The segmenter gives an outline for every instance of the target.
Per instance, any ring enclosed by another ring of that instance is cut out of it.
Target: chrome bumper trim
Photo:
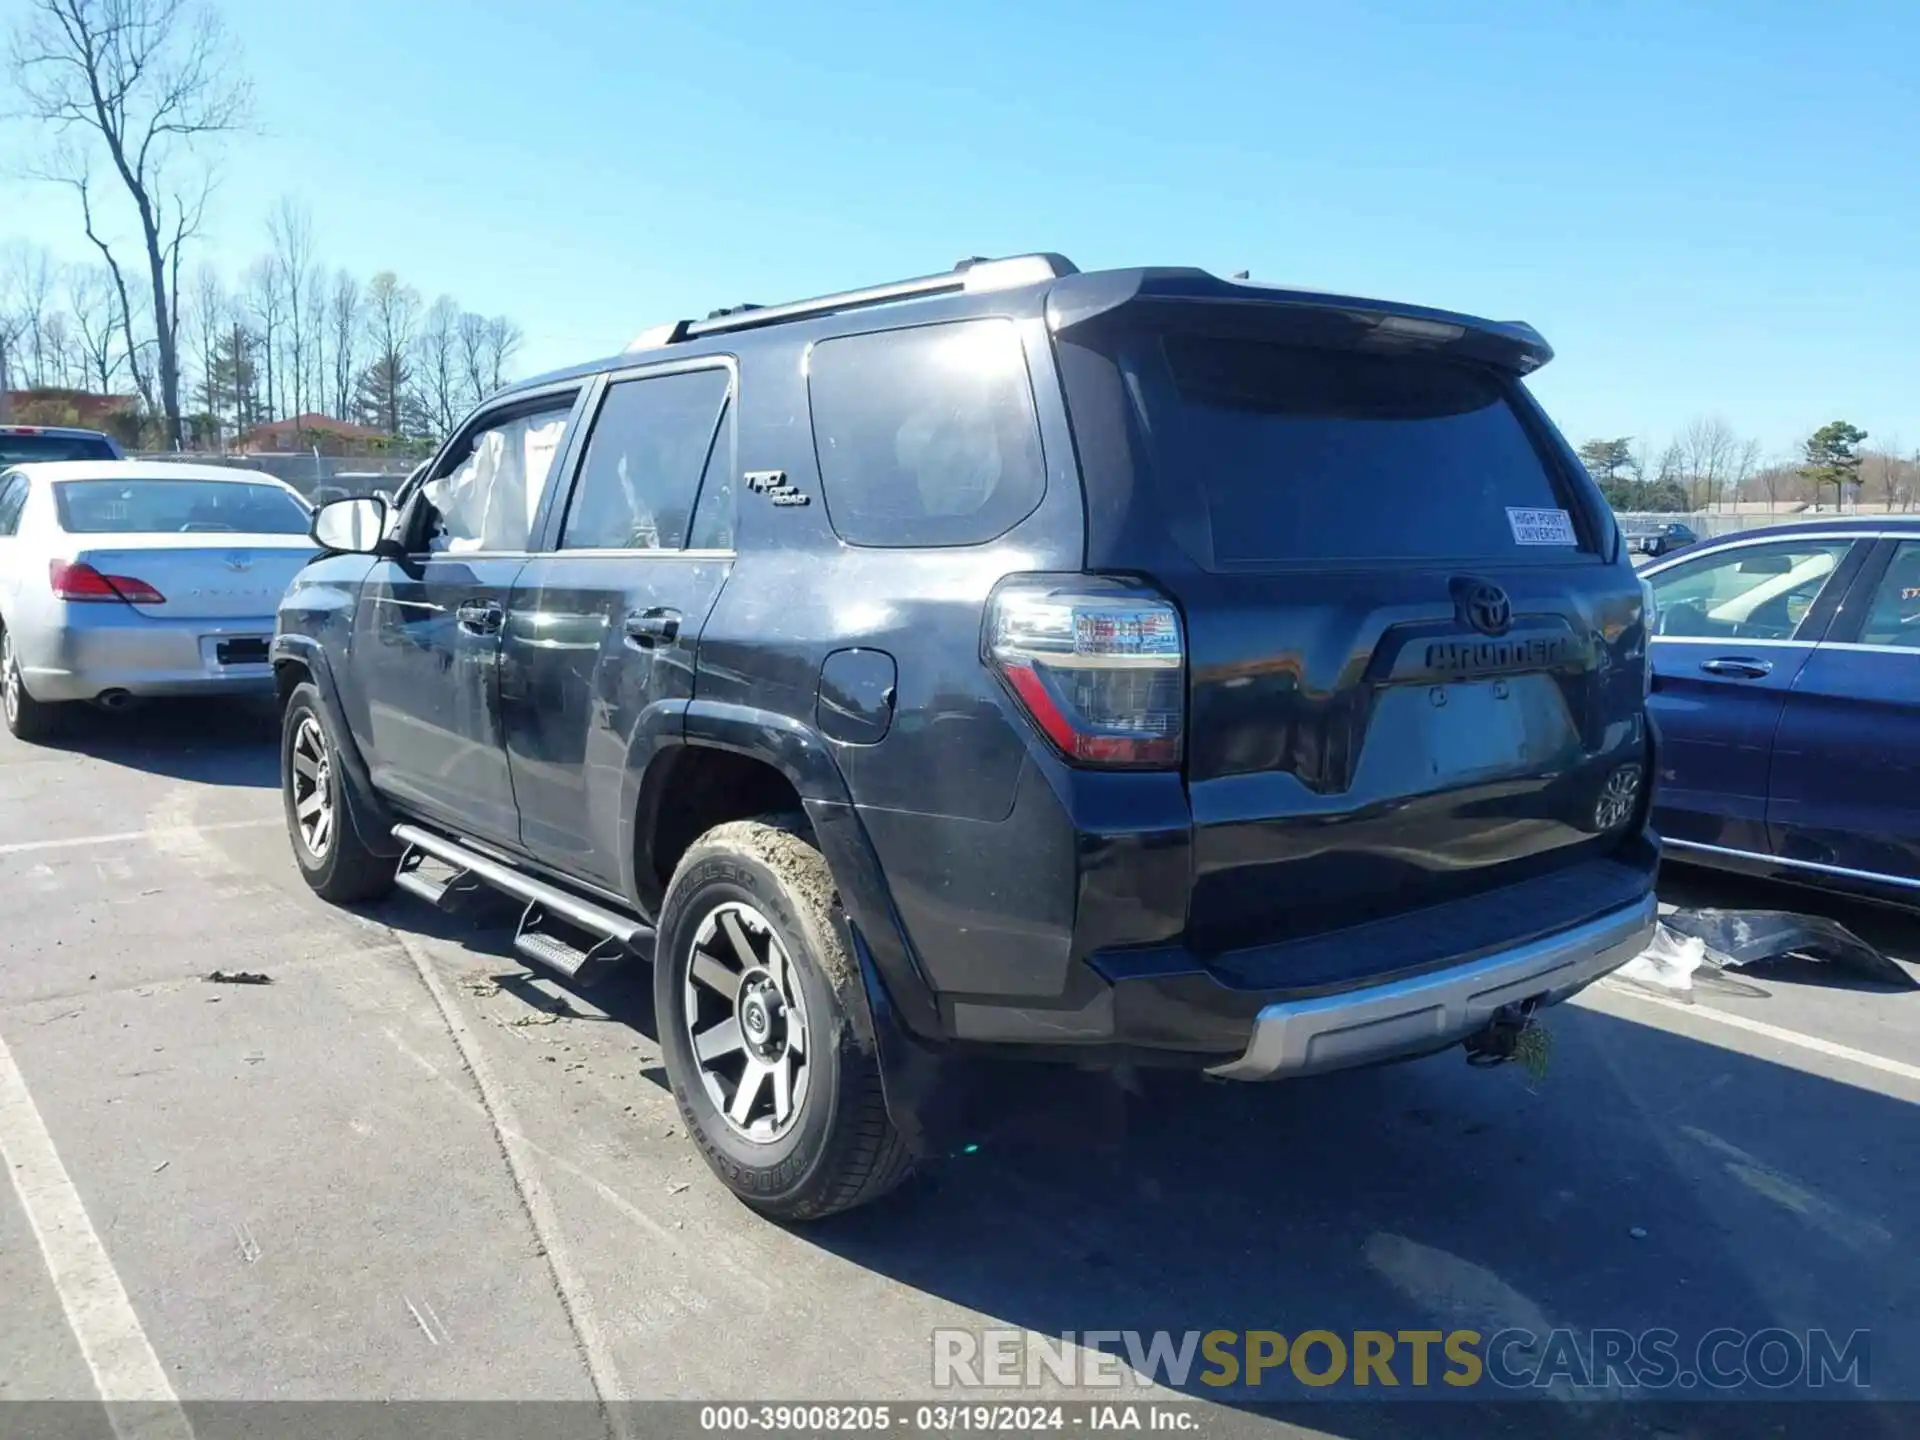
[[[1536,997],[1545,1005],[1562,1001],[1639,954],[1653,939],[1658,903],[1651,893],[1638,902],[1577,927],[1442,970],[1333,995],[1266,1006],[1258,1014],[1248,1047],[1240,1058],[1209,1070],[1212,1075],[1237,1080],[1262,1080],[1338,1070],[1441,1049],[1483,1029],[1502,1006]]]

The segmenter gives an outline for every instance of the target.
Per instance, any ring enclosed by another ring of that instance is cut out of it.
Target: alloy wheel
[[[10,724],[18,721],[21,705],[22,683],[10,634],[0,632],[0,705],[4,706],[5,717]]]
[[[302,844],[314,859],[324,859],[333,840],[334,804],[330,754],[323,731],[313,714],[301,716],[293,741],[290,779],[296,827]]]
[[[810,1040],[805,1002],[796,968],[770,921],[748,904],[728,900],[707,913],[696,932],[684,987],[684,1011],[687,1036],[705,1093],[727,1124],[740,1137],[759,1143],[775,1142],[791,1129],[804,1104],[810,1080]]]

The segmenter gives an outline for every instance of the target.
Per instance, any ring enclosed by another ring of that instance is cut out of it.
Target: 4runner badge
[[[748,489],[767,495],[773,504],[780,506],[804,506],[810,504],[810,497],[792,486],[783,470],[745,471],[744,479]]]

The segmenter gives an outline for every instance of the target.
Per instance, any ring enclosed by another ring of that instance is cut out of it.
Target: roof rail
[[[1078,273],[1072,262],[1059,254],[1039,253],[996,259],[969,256],[949,271],[803,300],[768,306],[743,305],[714,311],[705,320],[669,322],[646,330],[627,347],[628,352],[656,348],[694,338],[767,326],[908,300],[946,294],[975,293],[1015,287]]]

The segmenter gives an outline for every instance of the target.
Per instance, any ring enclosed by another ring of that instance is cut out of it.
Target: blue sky
[[[284,192],[310,204],[323,260],[362,272],[391,267],[422,290],[517,318],[529,334],[521,368],[540,368],[616,349],[649,322],[746,300],[766,302],[944,267],[962,255],[1056,248],[1082,265],[1183,264],[1532,320],[1559,352],[1535,386],[1570,435],[1667,435],[1698,415],[1719,415],[1775,453],[1836,416],[1920,449],[1920,8],[1912,0],[1568,3],[1048,3],[988,0],[942,5],[453,0],[225,0],[257,89],[263,134],[231,149],[208,253],[236,272],[264,247],[264,215]],[[21,233],[76,255],[77,220],[65,195],[0,178],[0,240]],[[0,129],[0,165],[30,137]]]

